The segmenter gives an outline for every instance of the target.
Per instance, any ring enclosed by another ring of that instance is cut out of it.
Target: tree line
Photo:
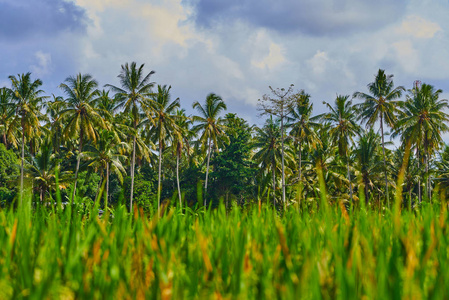
[[[41,88],[42,80],[32,78],[31,73],[9,76],[11,86],[0,88],[0,199],[3,205],[22,204],[24,193],[31,191],[34,202],[47,203],[54,201],[56,192],[60,192],[66,201],[99,201],[105,206],[121,203],[128,205],[130,210],[137,205],[148,211],[159,211],[165,205],[190,206],[198,205],[215,206],[222,200],[227,206],[266,202],[280,210],[291,204],[306,209],[315,209],[325,194],[325,201],[376,207],[389,207],[392,197],[399,195],[405,205],[414,206],[424,201],[445,200],[449,184],[449,147],[443,143],[442,134],[448,131],[449,116],[445,111],[449,106],[448,101],[440,98],[442,90],[418,81],[408,90],[401,86],[394,87],[393,76],[380,69],[366,88],[351,95],[337,95],[334,101],[324,102],[329,112],[313,115],[312,97],[303,90],[269,88],[271,92],[260,99],[258,109],[266,118],[263,127],[251,126],[237,114],[227,113],[225,101],[218,95],[211,93],[202,101],[193,103],[194,115],[186,115],[179,98],[171,99],[171,86],[157,84],[151,80],[155,71],[145,72],[144,66],[133,63],[121,65],[118,86],[107,84],[102,88],[90,74],[70,75],[59,87],[64,96],[47,96]],[[394,146],[388,136],[399,141]]]

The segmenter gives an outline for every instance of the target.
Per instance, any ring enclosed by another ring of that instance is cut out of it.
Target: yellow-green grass
[[[82,214],[68,206],[64,210],[39,206],[30,213],[24,210],[0,210],[0,299],[30,298],[35,299],[276,299],[449,299],[449,231],[447,210],[436,204],[423,206],[417,211],[379,212],[361,209],[347,212],[343,205],[330,206],[315,213],[299,212],[293,208],[280,215],[268,207],[243,209],[235,207],[227,213],[223,206],[211,211],[181,211],[173,209],[160,218],[145,216],[136,209],[131,217],[125,207],[118,207],[110,214],[100,218],[93,207]]]

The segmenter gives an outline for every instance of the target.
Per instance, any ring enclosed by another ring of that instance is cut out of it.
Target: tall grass
[[[124,206],[117,207],[112,214],[99,218],[95,207],[81,210],[67,206],[64,210],[58,205],[53,208],[37,207],[31,214],[25,210],[1,210],[0,216],[0,299],[30,298],[35,299],[124,299],[128,298],[169,299],[275,299],[398,299],[402,298],[425,299],[449,299],[449,273],[445,268],[449,263],[449,233],[447,209],[436,205],[423,205],[419,211],[403,210],[398,216],[388,211],[382,213],[361,209],[347,212],[343,205],[331,206],[312,214],[292,209],[285,212],[281,216],[266,206],[245,210],[235,207],[228,214],[223,206],[211,211],[171,210],[161,218],[150,218],[135,210],[131,217]]]

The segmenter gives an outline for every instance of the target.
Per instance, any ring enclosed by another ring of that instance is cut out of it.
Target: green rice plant
[[[60,199],[55,207],[37,206],[32,209],[0,209],[0,299],[143,299],[361,299],[444,299],[449,297],[449,273],[444,269],[449,262],[449,238],[448,213],[445,205],[423,203],[419,210],[375,211],[363,208],[348,211],[343,204],[321,204],[319,210],[299,213],[294,206],[279,214],[269,205],[241,208],[235,207],[227,211],[224,204],[215,209],[168,208],[162,216],[149,216],[137,208],[130,214],[125,206],[121,205],[99,217],[97,204],[87,208],[82,212],[74,205],[61,206]]]

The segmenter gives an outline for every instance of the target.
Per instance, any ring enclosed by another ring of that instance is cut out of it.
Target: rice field
[[[346,210],[343,205],[323,206],[316,212],[300,212],[293,207],[281,214],[264,205],[244,209],[236,207],[227,212],[223,205],[214,210],[180,210],[173,208],[160,218],[145,215],[136,209],[131,216],[123,205],[98,217],[98,208],[38,207],[34,209],[0,210],[0,299],[273,299],[449,299],[449,228],[447,206],[423,204],[418,210],[373,211],[364,209]]]

